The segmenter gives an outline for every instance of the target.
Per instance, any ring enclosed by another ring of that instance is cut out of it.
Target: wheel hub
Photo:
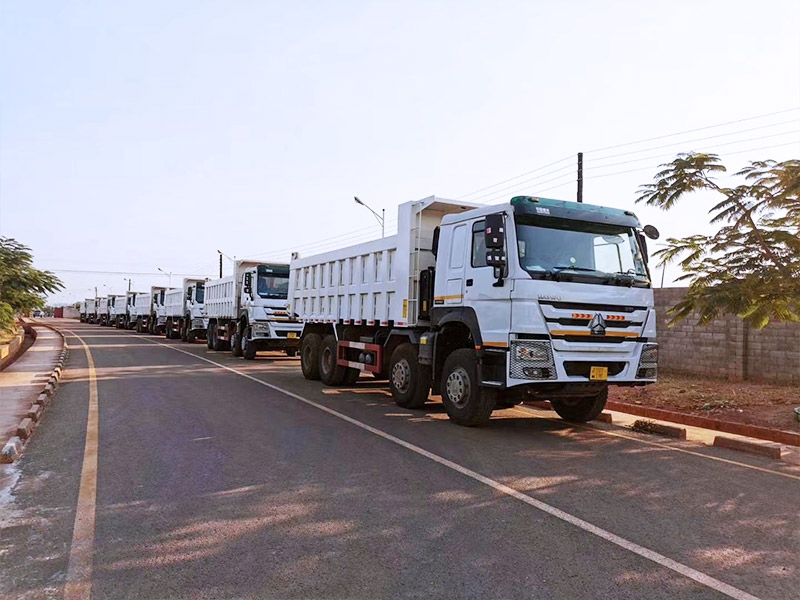
[[[402,359],[393,365],[391,377],[393,386],[398,392],[403,393],[407,392],[410,385],[410,367],[406,359]]]
[[[468,373],[462,368],[457,368],[449,375],[446,381],[446,391],[449,399],[459,409],[465,407],[470,397],[470,382]]]

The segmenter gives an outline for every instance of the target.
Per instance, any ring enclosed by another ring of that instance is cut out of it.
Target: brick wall
[[[662,288],[654,290],[658,321],[659,367],[663,372],[698,374],[732,380],[744,380],[791,384],[800,384],[800,323],[772,323],[762,330],[755,330],[746,326],[741,319],[733,315],[723,315],[706,326],[698,326],[696,317],[691,316],[671,327],[667,327],[667,309],[677,303],[686,293],[686,288]]]

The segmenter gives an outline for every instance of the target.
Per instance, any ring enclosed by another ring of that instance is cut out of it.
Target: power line
[[[531,174],[572,159],[572,156],[568,156],[554,162],[521,174],[516,176],[494,184],[474,191],[472,192],[456,198],[458,200],[460,200],[478,193],[492,188],[525,176]]]
[[[723,127],[734,124],[756,120],[792,112],[799,111],[800,107],[793,108],[711,125],[638,140],[614,145],[585,152],[584,155],[625,147],[696,132]],[[574,157],[570,156],[554,162],[496,183],[457,198],[462,199],[496,187],[569,160]],[[635,154],[690,142],[677,142],[666,146],[647,148],[621,154],[599,157],[593,160],[605,160],[619,156]],[[798,120],[791,120],[784,123],[771,124],[705,138],[701,138],[696,141],[729,135],[791,123]],[[490,196],[503,191],[516,188],[519,184],[532,182],[546,175],[542,175],[518,183],[501,190],[496,190],[473,199],[474,200]],[[491,202],[493,198],[486,202]],[[570,168],[570,165],[564,168]]]
[[[587,154],[604,151],[637,144],[676,136],[725,126],[738,123],[750,121],[800,110],[800,106],[789,109],[741,119],[703,127],[693,129],[639,140],[588,151],[583,154]]]

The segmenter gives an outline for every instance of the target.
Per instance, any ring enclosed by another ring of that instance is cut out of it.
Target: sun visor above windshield
[[[528,215],[546,218],[555,218],[611,224],[636,228],[640,228],[641,224],[634,213],[624,210],[587,204],[526,196],[518,196],[511,199],[511,204],[516,215]]]

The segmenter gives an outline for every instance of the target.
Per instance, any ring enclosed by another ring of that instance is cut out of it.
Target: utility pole
[[[583,153],[579,152],[577,156],[578,160],[577,181],[577,202],[582,204],[583,200]]]
[[[221,253],[219,255],[219,278],[221,279],[223,276],[223,257]]]

